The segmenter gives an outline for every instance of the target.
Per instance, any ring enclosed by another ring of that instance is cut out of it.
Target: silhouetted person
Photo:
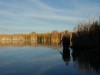
[[[70,43],[70,38],[67,31],[65,31],[65,33],[62,37],[61,42],[63,46],[63,49],[67,49],[69,47]]]
[[[62,57],[64,61],[64,63],[65,61],[67,66],[70,60],[70,51],[67,47],[67,49],[63,49]]]

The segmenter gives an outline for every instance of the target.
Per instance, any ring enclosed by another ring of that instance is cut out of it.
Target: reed
[[[72,47],[75,49],[82,50],[84,49],[88,50],[86,49],[100,48],[100,20],[97,20],[91,23],[81,23],[76,27],[77,29],[77,31],[72,33],[72,45],[73,43]]]

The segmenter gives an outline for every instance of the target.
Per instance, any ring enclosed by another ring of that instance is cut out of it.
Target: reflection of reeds
[[[86,49],[95,48],[99,48],[100,46],[100,22],[98,21],[96,21],[94,22],[90,24],[91,23],[87,24],[89,23],[85,24],[84,23],[79,25],[78,24],[77,31],[78,32],[74,32],[72,35],[73,37],[72,38],[73,48],[82,49]]]
[[[100,63],[99,65],[100,61],[100,53],[99,49],[92,50],[91,48],[91,51],[87,49],[87,51],[76,51],[74,50],[72,54],[73,58],[73,61],[75,61],[79,70],[84,71],[93,71],[93,70],[97,72],[99,72],[100,68]]]

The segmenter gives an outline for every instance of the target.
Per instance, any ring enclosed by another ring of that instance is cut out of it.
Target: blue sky
[[[100,15],[100,0],[0,0],[0,33],[12,33],[10,34],[17,33],[26,33],[37,32],[39,33],[50,32],[54,30],[62,31],[67,30],[73,31],[73,28],[81,21],[85,21],[89,18],[98,18]]]

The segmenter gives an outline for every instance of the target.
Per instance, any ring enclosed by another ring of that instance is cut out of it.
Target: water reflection
[[[45,42],[43,42],[39,43],[35,41],[1,41],[0,44],[1,48],[2,46],[4,47],[8,47],[8,48],[6,48],[8,52],[7,53],[6,51],[7,55],[12,55],[11,57],[13,58],[11,60],[19,58],[17,57],[19,56],[23,57],[22,60],[23,58],[24,60],[25,56],[26,55],[26,57],[27,59],[25,59],[26,65],[28,60],[29,61],[31,61],[29,62],[34,61],[34,63],[37,59],[37,58],[34,57],[38,56],[39,65],[42,60],[43,59],[46,57],[47,57],[51,60],[48,61],[55,61],[55,64],[57,60],[57,64],[59,62],[59,64],[61,64],[61,62],[58,61],[61,60],[59,59],[60,57],[56,55],[58,55],[56,51],[55,50],[55,54],[53,50],[52,53],[50,55],[49,51],[51,50],[47,50],[50,48],[44,48],[46,47],[50,47],[54,50],[55,49],[57,49],[59,47],[58,42],[53,42],[55,43],[49,42],[51,43],[47,42],[43,43]],[[73,71],[74,73],[77,68],[81,73],[81,71],[90,72],[98,72],[100,75],[100,50],[94,50],[88,51],[90,50],[86,51],[88,50],[83,51],[75,50],[72,51],[72,56],[71,54],[70,56],[71,52],[70,48],[66,48],[68,49],[63,49],[62,52],[60,52],[62,56],[62,57],[61,61],[62,59],[66,64],[67,65],[65,69],[67,68],[67,70],[72,69],[73,69],[72,73]],[[23,52],[21,52],[23,50],[19,50],[18,47],[22,47],[25,46],[30,46],[34,47],[34,48],[31,49],[30,47],[26,48],[28,47],[24,48],[26,49],[26,54],[25,53],[24,55],[24,53],[25,49]],[[12,48],[11,52],[9,52],[9,47],[8,46],[17,46],[16,48]],[[40,46],[38,45],[41,45],[43,48],[43,52],[41,48],[38,49],[38,51],[35,47]],[[1,62],[3,58],[2,59],[3,55],[5,58],[5,56],[6,55],[2,54],[2,51],[5,51],[3,50],[0,52],[1,54]],[[57,65],[57,66],[56,70],[58,68],[62,68],[62,69],[64,68],[62,66],[63,65]],[[42,66],[47,66],[45,65],[49,63],[44,62],[47,61],[46,59],[43,61],[44,65]],[[12,49],[16,49],[15,52],[16,50],[15,55],[14,59],[12,53],[13,54],[14,54],[13,52],[14,50]],[[18,62],[19,63],[21,59],[19,61],[19,59],[15,62]],[[16,54],[18,48],[19,52]],[[56,59],[52,60],[52,58],[51,57],[55,58]],[[66,70],[60,70],[62,71],[62,72]],[[30,54],[28,55],[27,55],[28,52]],[[38,65],[36,61],[35,66],[36,64]],[[54,62],[51,63],[54,65]],[[48,53],[49,54],[45,54],[44,53]],[[3,60],[5,60],[9,58],[7,58]],[[40,66],[42,65],[38,66],[38,67],[42,67]],[[69,67],[67,66],[72,65]],[[35,52],[36,52],[38,53],[36,54]],[[21,56],[20,53],[22,53]],[[55,55],[55,57],[52,56]],[[10,60],[6,61],[8,62]],[[35,60],[32,59],[34,58]],[[36,50],[34,51],[32,50]],[[42,55],[41,53],[43,53]],[[19,55],[17,55],[18,53]],[[38,55],[40,54],[40,56]],[[70,63],[71,61],[71,65]],[[28,51],[29,49],[29,52]],[[27,57],[30,57],[28,58]],[[41,58],[41,61],[40,60]]]
[[[24,46],[34,46],[32,47],[36,46],[35,47],[40,45],[46,47],[53,46],[54,47],[58,47],[58,43],[60,42],[43,42],[45,41],[41,42],[37,42],[36,40],[32,41],[0,41],[0,46],[4,47],[11,46],[21,47]]]
[[[67,66],[70,60],[70,51],[67,47],[66,49],[63,49],[62,58],[66,64]]]
[[[80,50],[76,51],[78,50],[73,50],[72,57],[73,55],[73,61],[76,62],[77,68],[81,71],[88,71],[92,72],[93,71],[100,72],[100,51],[98,50],[94,50],[88,51],[90,50],[86,51],[87,50],[83,51],[78,51]]]

